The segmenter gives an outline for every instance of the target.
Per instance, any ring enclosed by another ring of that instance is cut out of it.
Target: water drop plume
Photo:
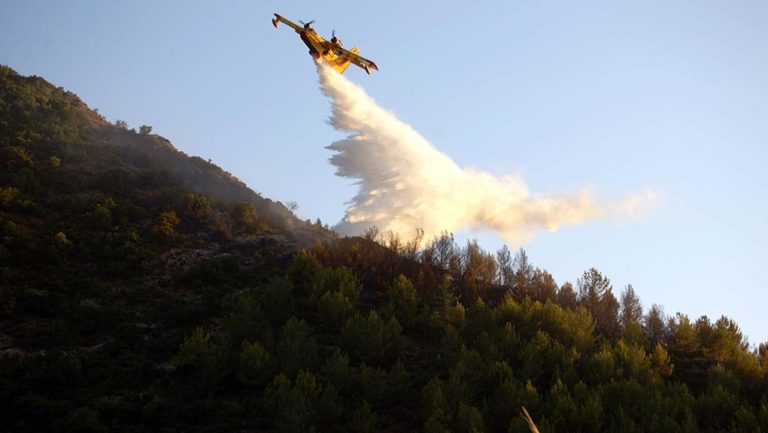
[[[564,225],[581,223],[615,213],[632,213],[651,198],[650,194],[632,197],[620,203],[602,205],[587,187],[575,193],[547,196],[532,194],[523,180],[517,175],[497,177],[486,172],[460,167],[410,126],[377,104],[364,90],[330,68],[318,63],[321,91],[330,98],[332,105],[331,126],[350,135],[326,147],[335,153],[330,158],[338,176],[355,179],[360,188],[350,202],[343,218],[334,228],[343,235],[356,235],[375,225],[381,232],[394,232],[407,239],[419,227],[428,238],[444,232],[459,232],[466,229],[491,230],[508,242],[519,243],[528,240],[539,230],[555,230]]]

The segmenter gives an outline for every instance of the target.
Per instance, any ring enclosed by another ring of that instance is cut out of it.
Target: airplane
[[[355,47],[349,50],[345,49],[335,34],[335,29],[332,33],[332,37],[330,41],[323,39],[312,27],[314,20],[305,23],[300,20],[301,26],[275,13],[275,18],[271,20],[275,28],[278,28],[278,24],[281,22],[289,26],[298,33],[300,37],[309,49],[309,53],[317,59],[324,58],[331,67],[342,75],[351,63],[363,69],[369,76],[371,73],[371,68],[378,71],[378,67],[374,62],[359,55],[359,49]]]

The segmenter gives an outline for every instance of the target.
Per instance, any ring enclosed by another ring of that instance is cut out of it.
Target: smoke
[[[338,176],[356,179],[359,189],[349,205],[341,222],[334,229],[345,235],[358,235],[373,225],[383,232],[394,232],[407,239],[419,227],[428,239],[444,231],[456,232],[468,229],[490,229],[508,242],[519,243],[532,238],[536,231],[543,229],[553,231],[564,225],[581,223],[615,213],[631,214],[652,199],[652,193],[630,198],[620,203],[604,205],[598,202],[588,188],[574,194],[550,196],[533,195],[520,177],[515,175],[497,177],[485,172],[462,168],[435,147],[410,126],[378,105],[364,90],[330,68],[318,63],[321,89],[332,101],[330,122],[336,129],[352,133],[346,138],[326,147],[335,153],[329,160],[336,167]]]

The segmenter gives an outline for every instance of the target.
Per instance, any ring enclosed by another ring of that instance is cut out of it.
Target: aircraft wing
[[[336,52],[338,57],[349,60],[356,65],[365,69],[369,68],[374,69],[378,71],[377,65],[372,61],[350,51],[345,49],[345,48],[333,45],[329,48]]]
[[[280,15],[275,13],[275,19],[272,20],[273,25],[277,28],[278,24],[278,22],[281,22],[287,25],[295,30],[295,31],[300,32],[303,30],[303,27],[285,18]]]

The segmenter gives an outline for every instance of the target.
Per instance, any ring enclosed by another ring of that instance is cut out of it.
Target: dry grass
[[[529,414],[525,407],[522,407],[522,411],[521,415],[523,419],[527,422],[532,433],[540,433],[536,425]]]

